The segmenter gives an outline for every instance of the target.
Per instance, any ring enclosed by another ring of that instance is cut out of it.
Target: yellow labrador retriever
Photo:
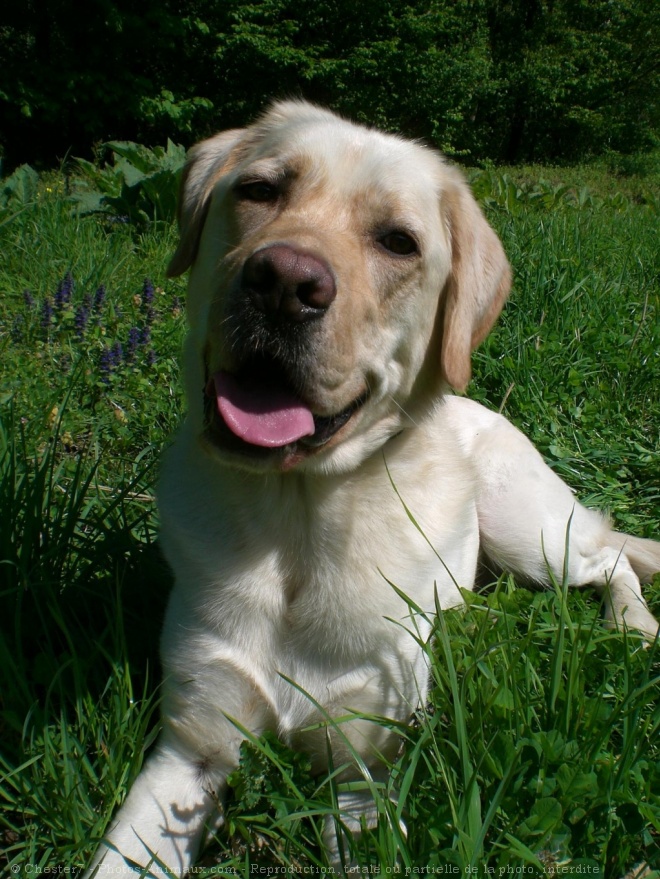
[[[276,103],[253,127],[221,133],[193,149],[184,174],[180,210],[181,241],[168,270],[173,276],[190,269],[185,371],[188,416],[165,460],[159,490],[163,546],[177,578],[163,633],[163,733],[96,855],[98,873],[130,871],[125,858],[146,868],[155,856],[177,876],[190,868],[238,756],[242,727],[256,734],[269,730],[311,754],[319,771],[328,765],[328,738],[317,721],[357,711],[405,721],[428,689],[424,654],[409,632],[410,609],[389,581],[427,612],[461,603],[460,587],[472,588],[479,551],[529,581],[548,583],[548,568],[561,579],[569,519],[568,575],[573,586],[592,585],[604,596],[608,619],[654,637],[659,627],[642,598],[639,582],[660,569],[660,544],[614,533],[602,517],[582,507],[524,437],[506,419],[449,392],[469,383],[471,350],[487,335],[510,290],[510,270],[501,245],[458,172],[433,151],[412,142],[355,125],[305,102]],[[372,774],[378,774],[379,755],[394,756],[398,739],[382,726],[357,718],[331,734],[333,764],[340,767],[355,751]],[[352,791],[339,797],[344,823],[354,829],[375,819],[370,793]],[[341,866],[333,824],[326,832],[329,864]],[[411,524],[404,502],[425,534]]]

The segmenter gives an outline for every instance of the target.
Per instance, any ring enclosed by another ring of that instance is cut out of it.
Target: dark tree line
[[[660,81],[660,4],[655,0],[394,0],[390,3],[349,0],[124,0],[27,0],[6,5],[0,16],[0,148],[6,171],[21,161],[53,163],[67,154],[88,155],[94,143],[120,138],[163,144],[166,138],[188,143],[216,129],[246,123],[273,96],[303,95],[356,118],[427,139],[452,154],[475,160],[568,160],[609,150],[627,153],[657,145]]]

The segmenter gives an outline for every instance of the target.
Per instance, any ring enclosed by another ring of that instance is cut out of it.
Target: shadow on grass
[[[20,756],[24,738],[51,720],[66,714],[90,696],[97,704],[121,669],[129,675],[131,693],[153,694],[160,679],[158,652],[159,634],[172,579],[155,537],[155,503],[148,492],[152,467],[143,468],[114,492],[100,491],[98,476],[101,457],[85,453],[66,459],[58,451],[57,433],[40,453],[30,454],[24,436],[10,423],[1,429],[0,468],[0,591],[3,609],[0,618],[0,733],[6,758],[11,762]]]

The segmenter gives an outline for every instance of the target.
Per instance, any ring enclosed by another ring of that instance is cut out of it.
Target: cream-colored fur
[[[592,585],[604,595],[609,622],[634,626],[653,639],[658,626],[642,599],[638,576],[660,568],[660,544],[615,534],[601,516],[583,508],[522,435],[504,418],[450,392],[469,383],[471,349],[486,335],[508,295],[511,274],[501,246],[459,173],[431,149],[350,123],[301,101],[276,104],[252,127],[220,134],[193,149],[185,172],[180,207],[181,242],[169,269],[174,275],[190,269],[185,366],[189,415],[164,460],[159,492],[163,545],[176,578],[163,633],[163,734],[101,844],[94,865],[100,872],[128,870],[124,858],[146,867],[154,855],[178,876],[192,864],[240,750],[239,724],[256,734],[272,729],[287,742],[309,751],[319,772],[328,766],[328,738],[317,722],[356,711],[405,721],[428,690],[424,654],[407,628],[428,636],[428,623],[410,618],[410,608],[391,583],[429,614],[461,603],[460,588],[472,588],[480,549],[496,563],[537,584],[562,575],[569,527],[568,577],[572,586]],[[349,417],[321,444],[298,440],[273,448],[255,448],[236,439],[218,416],[210,375],[240,375],[256,357],[257,380],[268,385],[270,367],[315,417],[316,425],[346,411]],[[283,247],[324,279],[329,300],[295,321],[269,302],[265,319],[246,275],[250,258]],[[356,718],[330,733],[333,766],[346,765],[343,777],[379,776],[381,759],[394,756],[398,741],[384,726]],[[367,791],[343,794],[339,804],[349,829],[374,820],[373,799]],[[326,832],[329,863],[341,867],[334,824]],[[410,521],[405,503],[424,534]]]

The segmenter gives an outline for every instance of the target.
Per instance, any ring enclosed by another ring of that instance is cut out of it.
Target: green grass
[[[73,868],[84,864],[158,731],[158,633],[170,578],[157,550],[157,517],[152,494],[154,465],[180,414],[182,404],[177,361],[184,329],[178,300],[185,296],[183,281],[166,281],[163,272],[176,237],[171,226],[152,224],[139,231],[121,223],[72,216],[57,178],[50,178],[35,198],[0,223],[0,334],[3,368],[0,384],[0,593],[3,611],[0,627],[0,870],[28,876],[48,867]],[[398,861],[404,873],[535,876],[571,870],[616,879],[641,860],[660,868],[660,649],[643,650],[636,635],[603,630],[596,603],[585,593],[527,592],[505,577],[482,593],[468,596],[468,608],[437,619],[430,700],[411,727],[399,729],[402,744],[388,784],[398,792],[398,806],[381,790],[382,823],[356,844],[359,864],[384,872]],[[604,180],[585,191],[586,171],[563,169],[563,187],[548,169],[475,173],[473,182],[509,252],[516,274],[513,297],[496,329],[477,353],[470,395],[502,411],[529,434],[546,458],[589,504],[608,509],[617,526],[647,536],[660,536],[660,313],[657,180],[648,173],[633,190],[606,191]],[[267,737],[246,744],[232,786],[226,828],[199,861],[210,871],[254,875],[254,869],[321,870],[320,828],[338,793],[336,780],[311,778],[306,759]],[[42,326],[44,304],[70,272],[74,282],[71,298]],[[120,341],[126,354],[132,330],[148,331],[133,355],[107,372],[107,353]],[[656,614],[660,612],[660,582],[648,590]],[[95,311],[92,298],[103,283],[106,298]],[[88,305],[90,313],[82,334],[78,312]],[[144,294],[145,277],[155,286],[153,303]],[[408,836],[389,830],[401,816]]]

